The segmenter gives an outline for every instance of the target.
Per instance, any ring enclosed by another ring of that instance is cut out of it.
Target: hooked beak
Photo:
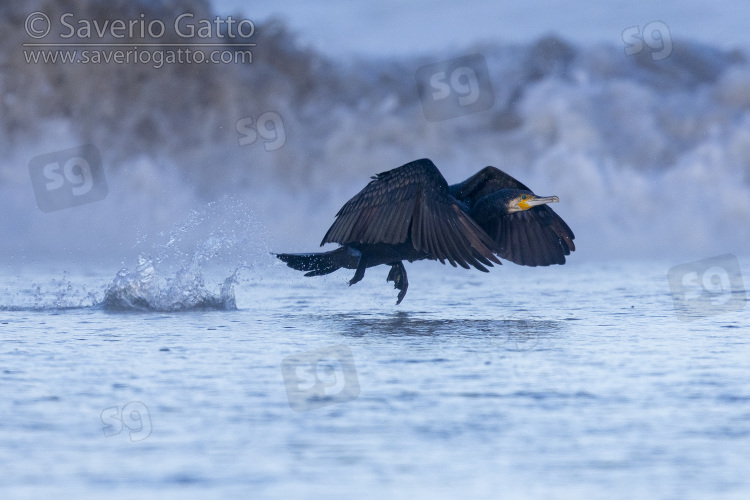
[[[519,202],[518,205],[522,210],[527,210],[535,206],[551,203],[555,203],[559,202],[559,198],[557,196],[541,197],[537,197],[535,196],[530,199]]]

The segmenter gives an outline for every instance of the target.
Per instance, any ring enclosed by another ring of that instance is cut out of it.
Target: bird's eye
[[[526,198],[526,195],[523,195],[522,198],[522,200],[526,200],[527,196]]]

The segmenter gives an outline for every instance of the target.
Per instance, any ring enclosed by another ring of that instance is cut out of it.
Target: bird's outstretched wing
[[[528,187],[508,174],[494,167],[489,166],[484,168],[463,182],[450,187],[451,192],[455,198],[473,205],[481,198],[496,191],[504,189],[514,189],[532,191]]]
[[[483,229],[490,235],[500,248],[498,255],[517,264],[528,266],[545,266],[565,263],[565,257],[575,250],[574,234],[564,220],[547,205],[540,205],[527,210],[499,216],[482,224]],[[462,183],[451,187],[453,196],[472,205],[484,196],[502,189],[530,190],[529,188],[509,175],[494,167],[486,167]]]
[[[462,210],[450,194],[447,182],[434,164],[428,159],[421,159],[406,164],[398,168],[378,174],[364,189],[347,202],[337,214],[337,218],[322,240],[321,246],[326,243],[353,244],[398,244],[406,242],[410,235],[415,250],[426,253],[427,257],[467,268],[471,265],[480,270],[487,271],[485,267],[500,263],[495,254],[500,250],[495,243],[475,221]]]

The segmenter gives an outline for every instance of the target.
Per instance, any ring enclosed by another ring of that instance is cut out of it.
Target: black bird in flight
[[[526,266],[545,266],[565,263],[565,257],[575,250],[571,228],[546,204],[560,201],[556,196],[538,197],[526,186],[501,170],[488,166],[463,182],[450,186],[430,159],[420,159],[372,177],[372,181],[342,207],[320,244],[337,243],[341,245],[338,249],[321,253],[277,254],[290,268],[306,272],[305,276],[327,275],[341,268],[357,270],[348,284],[353,285],[362,279],[367,268],[383,264],[391,266],[387,278],[399,291],[397,305],[404,299],[408,286],[407,274],[402,261],[435,260],[468,269],[472,266],[481,271],[488,272],[486,267],[501,263],[498,257]]]

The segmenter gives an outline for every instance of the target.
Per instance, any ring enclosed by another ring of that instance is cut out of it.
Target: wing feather
[[[467,256],[472,255],[471,249],[467,247],[465,241],[462,239],[451,238],[450,240],[451,250],[453,254],[457,256],[456,261],[460,266],[468,270],[470,267],[463,256]],[[455,234],[457,229],[456,220],[450,219],[446,222],[451,228],[452,233]],[[471,261],[471,258],[467,259]]]
[[[402,244],[410,239],[416,251],[423,252],[430,258],[464,267],[471,265],[481,270],[486,270],[483,265],[501,264],[495,255],[500,249],[493,239],[460,208],[441,173],[429,159],[421,159],[377,175],[366,187],[346,203],[337,214],[337,218],[324,237],[321,244],[329,243],[350,244]]]

